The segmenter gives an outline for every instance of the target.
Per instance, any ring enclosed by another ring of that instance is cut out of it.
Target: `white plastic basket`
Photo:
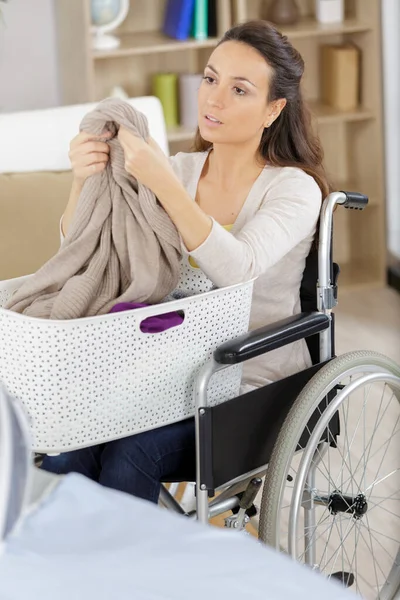
[[[0,308],[0,379],[12,394],[24,404],[32,425],[33,449],[38,452],[58,453],[115,439],[182,420],[194,414],[192,391],[195,374],[219,344],[248,331],[253,282],[241,284],[142,309],[68,321],[57,321],[32,318]],[[240,365],[218,372],[212,379],[209,389],[209,403],[216,404],[238,394],[241,375]],[[184,322],[179,326],[157,334],[141,333],[140,324],[147,317],[176,310],[184,311]],[[4,304],[26,278],[0,282],[0,307]],[[195,285],[198,292],[198,280]]]

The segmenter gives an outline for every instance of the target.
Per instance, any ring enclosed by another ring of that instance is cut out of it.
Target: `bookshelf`
[[[362,213],[338,209],[335,214],[335,234],[334,238],[335,260],[341,264],[341,287],[384,285],[386,277],[386,261],[381,77],[380,0],[345,0],[345,19],[341,24],[321,25],[314,18],[312,0],[297,0],[302,16],[299,24],[281,29],[305,58],[304,92],[312,111],[315,125],[323,143],[326,167],[336,189],[349,189],[369,194],[370,206]],[[55,4],[60,79],[63,104],[71,104],[99,100],[107,96],[115,85],[122,85],[131,97],[151,94],[151,75],[158,72],[194,73],[201,72],[218,38],[180,41],[168,38],[161,33],[166,0],[131,0],[128,17],[115,33],[121,37],[120,48],[104,51],[92,51],[90,35],[90,0],[58,0]],[[320,102],[320,46],[324,43],[344,43],[355,43],[362,52],[360,106],[354,111],[339,111]],[[229,0],[230,12],[219,25],[220,33],[236,22],[263,17],[268,0]],[[168,131],[170,153],[189,149],[194,132],[181,126]]]

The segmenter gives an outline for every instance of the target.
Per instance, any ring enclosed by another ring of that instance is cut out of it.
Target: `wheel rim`
[[[304,451],[295,455],[293,464],[288,466],[288,473],[293,479],[294,484],[283,482],[280,507],[289,511],[287,540],[281,535],[282,519],[277,524],[277,545],[290,553],[294,558],[305,562],[329,576],[334,575],[345,583],[351,583],[354,575],[353,589],[366,598],[387,600],[393,597],[400,583],[400,459],[400,414],[399,407],[400,379],[379,367],[368,365],[361,370],[356,367],[339,376],[330,386],[342,383],[345,387],[322,413],[318,424],[314,430]],[[340,410],[341,430],[337,448],[331,448],[328,444],[318,445],[318,441],[336,410]],[[327,387],[317,401],[317,406],[328,391]],[[305,421],[304,429],[312,413],[312,408]],[[383,427],[384,437],[377,435]]]

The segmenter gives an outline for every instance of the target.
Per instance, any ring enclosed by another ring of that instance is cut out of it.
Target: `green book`
[[[208,0],[195,0],[194,14],[193,18],[192,31],[192,37],[198,40],[202,40],[207,39],[208,35]]]

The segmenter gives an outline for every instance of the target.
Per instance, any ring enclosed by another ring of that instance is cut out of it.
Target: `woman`
[[[179,231],[193,268],[199,267],[212,282],[219,287],[230,285],[256,277],[250,325],[252,329],[300,312],[299,290],[306,259],[316,231],[322,199],[329,191],[323,169],[320,142],[312,135],[309,114],[303,102],[300,87],[304,66],[301,56],[275,28],[262,20],[235,26],[226,33],[210,57],[198,95],[198,127],[194,153],[180,153],[169,161],[151,138],[146,142],[121,128],[119,138],[125,152],[126,170],[153,191]],[[78,472],[105,485],[157,502],[162,478],[172,475],[195,479],[195,444],[194,419],[188,420],[105,444],[44,459],[43,468],[56,473]],[[303,340],[248,362],[243,369],[243,392],[308,368],[311,360]],[[103,170],[108,160],[108,145],[83,132],[72,141],[70,156],[75,177],[70,198],[62,223],[64,234],[68,231],[85,177]]]

